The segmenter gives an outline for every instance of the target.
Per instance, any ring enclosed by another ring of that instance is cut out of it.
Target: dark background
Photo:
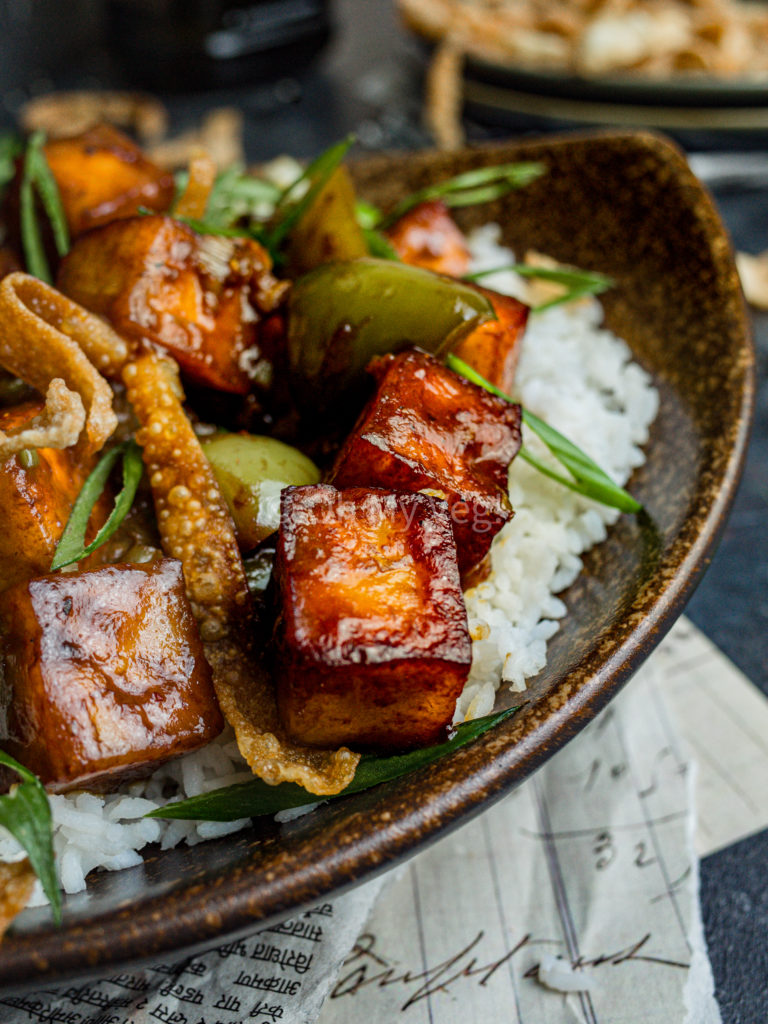
[[[128,40],[124,24],[111,49],[104,43],[104,5],[96,0],[37,0],[32,24],[19,22],[17,0],[0,4],[0,126],[12,126],[19,106],[31,96],[58,87],[129,86],[151,82],[169,108],[175,131],[194,126],[205,109],[236,104],[244,114],[247,159],[255,161],[288,152],[298,157],[312,156],[351,131],[356,134],[358,150],[420,148],[431,143],[422,123],[421,102],[428,52],[400,28],[389,0],[336,0],[327,6],[332,30],[322,28],[323,6],[300,45],[248,60],[232,70],[230,87],[192,91],[158,37],[142,44],[156,52],[122,61]],[[758,363],[758,392],[753,437],[744,476],[718,551],[686,613],[764,692],[768,693],[768,559],[765,540],[768,506],[768,314],[753,317]],[[701,897],[706,932],[723,1020],[728,1024],[757,1024],[768,1019],[768,831],[702,860]],[[715,196],[736,248],[755,253],[768,248],[768,177],[754,186],[716,190]],[[712,131],[706,128],[707,111],[697,113],[695,127],[672,132],[687,150],[768,150],[768,131],[727,131],[728,113],[712,109]],[[470,142],[578,126],[560,119],[554,102],[550,117],[511,114],[489,118],[475,110],[465,111],[464,125]],[[199,4],[187,3],[187,16]]]

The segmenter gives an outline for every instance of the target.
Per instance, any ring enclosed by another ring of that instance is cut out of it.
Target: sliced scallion
[[[316,198],[345,156],[354,141],[354,137],[350,135],[332,146],[310,163],[299,178],[284,190],[275,208],[270,228],[265,238],[267,247],[274,255],[278,255],[280,247],[295,225],[312,205]],[[306,191],[296,198],[302,186],[306,186]]]
[[[218,789],[158,808],[145,816],[186,820],[228,821],[265,815],[335,797],[318,798],[297,784],[285,783],[273,786],[255,778],[246,782]],[[450,739],[441,744],[393,756],[363,755],[358,765],[354,779],[338,796],[346,796],[405,775],[429,764],[473,741],[514,713],[518,708],[511,708],[497,713],[460,724]]]
[[[576,492],[608,506],[615,507],[624,512],[639,512],[642,507],[640,503],[616,483],[585,453],[560,433],[534,414],[522,409],[522,420],[544,443],[552,454],[569,472],[569,477],[564,476],[545,464],[523,446],[519,453],[520,457],[544,474]],[[470,381],[508,402],[514,401],[511,397],[490,382],[465,362],[453,354],[448,354],[446,362],[449,367]]]
[[[22,245],[28,272],[48,283],[52,283],[52,276],[44,245],[41,226],[36,208],[36,196],[40,199],[44,211],[50,223],[57,252],[62,257],[69,251],[69,234],[66,219],[57,184],[46,159],[43,149],[45,138],[43,132],[35,132],[30,136],[25,150],[20,187],[20,224]]]
[[[51,567],[52,572],[81,560],[108,540],[115,532],[131,508],[143,470],[141,450],[134,441],[127,441],[108,451],[100,460],[85,482],[76,500],[64,531],[57,547]],[[112,469],[120,458],[122,461],[122,487],[116,498],[112,512],[91,543],[86,545],[85,538],[89,520],[93,509],[103,492]]]
[[[444,181],[418,190],[403,199],[390,213],[374,225],[380,230],[386,230],[412,208],[425,201],[440,199],[450,207],[459,207],[489,202],[501,197],[511,191],[525,186],[546,172],[546,166],[538,162],[516,162],[489,167],[485,167],[462,173]]]
[[[590,295],[601,294],[616,284],[610,277],[597,272],[566,268],[550,268],[521,263],[511,263],[503,266],[479,271],[466,275],[465,280],[476,281],[497,273],[512,271],[523,277],[544,280],[563,285],[567,291],[532,308],[532,312],[538,313],[557,305],[563,304]]]

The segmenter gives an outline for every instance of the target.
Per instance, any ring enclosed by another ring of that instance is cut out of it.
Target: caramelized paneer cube
[[[78,464],[70,449],[36,449],[29,463],[17,454],[0,463],[0,508],[2,512],[2,528],[0,532],[0,591],[18,582],[48,571],[74,502],[92,466]],[[44,404],[40,399],[0,411],[0,430],[11,431],[21,426],[42,411]],[[89,541],[105,518],[105,506],[103,502],[93,512],[88,537]]]
[[[147,216],[116,221],[88,233],[77,241],[60,266],[57,284],[65,294],[90,310],[107,318],[120,334],[130,339],[147,340],[171,352],[190,381],[237,394],[246,394],[254,383],[270,384],[271,364],[263,355],[259,344],[259,318],[275,309],[288,286],[272,277],[269,255],[253,240],[200,235],[184,224],[166,216]]]
[[[386,232],[387,238],[403,262],[455,277],[463,277],[468,271],[470,255],[465,237],[452,218],[446,205],[442,200],[436,199],[418,204],[402,216]]]
[[[369,367],[377,380],[377,389],[339,453],[330,476],[337,487],[374,486],[395,490],[437,493],[447,500],[457,544],[460,571],[465,574],[486,556],[495,534],[513,514],[507,495],[508,466],[521,446],[520,407],[495,397],[456,374],[433,357],[416,349],[375,359]]]
[[[491,301],[497,319],[484,322],[462,338],[452,352],[473,368],[495,386],[508,393],[512,390],[522,341],[530,310],[527,306],[515,298],[486,289],[477,287],[479,291]]]
[[[44,152],[58,187],[71,235],[75,237],[92,228],[115,219],[135,215],[142,207],[155,211],[165,211],[174,197],[175,185],[173,175],[150,162],[131,139],[111,125],[98,124],[75,136],[48,140],[45,144]]]
[[[357,487],[341,491],[324,484],[284,489],[281,504],[281,523],[274,572],[278,609],[275,637],[279,710],[287,731],[295,740],[312,745],[400,749],[437,742],[443,735],[470,669],[471,647],[448,508],[440,498]]]
[[[115,565],[82,572],[44,576],[17,585],[0,596],[0,665],[9,697],[7,751],[37,774],[51,791],[61,791],[78,787],[105,788],[151,769],[170,758],[205,745],[219,733],[224,725],[213,691],[209,669],[185,591],[180,562],[169,559],[145,565]]]

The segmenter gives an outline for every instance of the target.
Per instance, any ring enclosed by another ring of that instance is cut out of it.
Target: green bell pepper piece
[[[416,267],[387,260],[366,258],[357,260],[325,264],[298,279],[291,290],[288,307],[288,355],[295,393],[304,411],[325,412],[335,408],[365,379],[365,369],[373,357],[415,346],[434,354],[447,350],[464,333],[496,315],[488,298],[466,283]]]

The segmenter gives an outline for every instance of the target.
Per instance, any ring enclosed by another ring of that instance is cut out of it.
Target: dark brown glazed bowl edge
[[[10,934],[0,957],[0,981],[4,994],[151,959],[183,955],[277,920],[333,892],[340,892],[417,851],[482,810],[527,777],[584,726],[626,682],[671,627],[704,572],[724,524],[744,460],[754,399],[754,362],[747,317],[727,237],[711,199],[690,172],[680,152],[666,140],[650,133],[605,132],[490,147],[447,158],[425,153],[397,159],[409,166],[409,183],[433,172],[438,178],[448,164],[459,169],[481,162],[546,153],[556,167],[557,153],[568,153],[578,172],[588,177],[598,156],[630,169],[646,160],[654,189],[671,187],[692,210],[691,222],[706,240],[707,253],[700,254],[719,290],[712,300],[726,330],[731,323],[729,347],[711,389],[723,388],[723,423],[700,439],[692,427],[690,446],[697,458],[689,507],[681,498],[651,571],[642,570],[623,604],[613,610],[576,664],[569,666],[543,696],[534,696],[520,713],[470,746],[408,778],[325,807],[322,832],[302,832],[301,821],[284,827],[273,851],[269,839],[255,841],[252,861],[219,877],[204,874],[158,898],[140,896],[117,911],[67,922],[61,932],[44,928]],[[617,526],[615,533],[637,554],[648,542],[652,527],[632,524]],[[377,175],[392,174],[392,161],[374,157],[358,176],[376,192]],[[682,425],[707,411],[693,389],[675,413]],[[662,519],[661,498],[640,472],[636,485],[659,502],[658,516]],[[665,384],[665,368],[659,363],[659,383]],[[672,390],[688,386],[674,380]]]

